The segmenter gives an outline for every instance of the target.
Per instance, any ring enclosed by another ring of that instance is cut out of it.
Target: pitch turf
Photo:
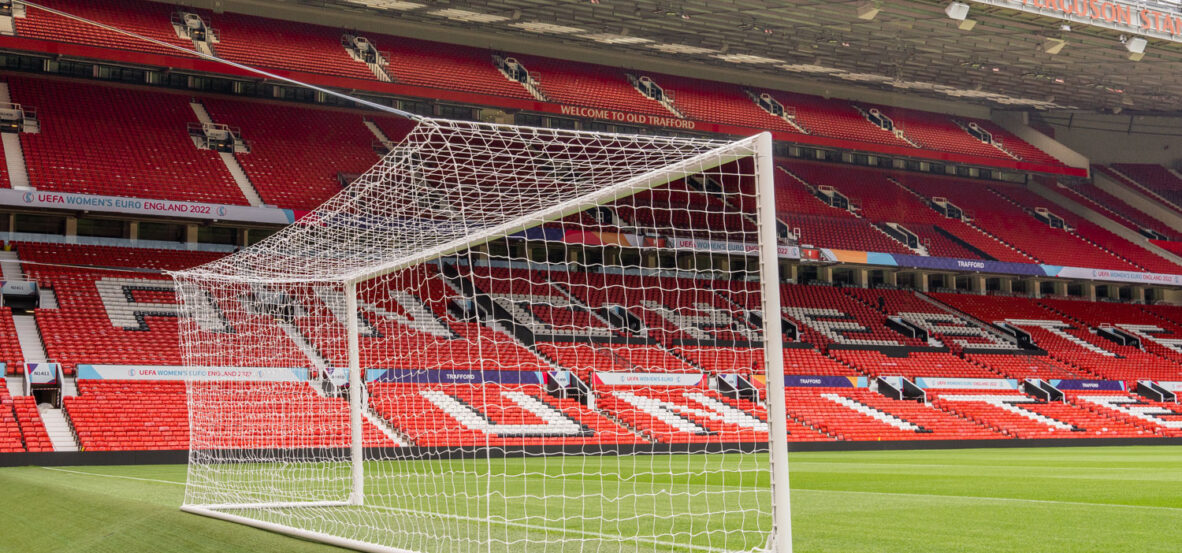
[[[1175,551],[1182,547],[1182,447],[1065,448],[815,453],[797,453],[792,456],[793,517],[796,552],[1057,552],[1118,552]],[[323,552],[337,549],[180,512],[185,466],[89,467],[49,468],[29,467],[0,469],[0,551],[157,552]],[[729,485],[723,477],[695,483],[704,488]],[[686,464],[717,463],[717,459],[687,458]]]

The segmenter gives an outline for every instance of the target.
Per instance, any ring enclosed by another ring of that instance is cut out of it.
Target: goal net
[[[772,194],[771,141],[767,134],[732,142],[682,138],[566,131],[427,119],[353,184],[278,234],[216,262],[173,274],[182,303],[181,349],[192,378],[188,386],[191,443],[184,510],[362,550],[432,552],[790,551],[780,329],[779,307],[777,232]]]

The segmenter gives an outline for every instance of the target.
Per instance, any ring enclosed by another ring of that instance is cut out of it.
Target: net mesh
[[[188,383],[191,447],[185,503],[377,550],[443,551],[748,551],[766,548],[772,520],[768,442],[768,415],[757,389],[764,373],[758,268],[754,138],[736,142],[562,131],[427,119],[359,180],[316,210],[263,242],[200,268],[174,273],[183,305],[181,325],[183,361],[209,375]],[[350,414],[361,415],[362,462],[353,458]],[[359,389],[350,387],[350,334],[355,326]],[[361,407],[350,411],[350,393]]]

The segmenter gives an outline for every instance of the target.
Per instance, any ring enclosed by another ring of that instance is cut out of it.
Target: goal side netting
[[[263,241],[212,263],[173,274],[182,306],[180,350],[191,377],[187,386],[191,440],[184,510],[366,551],[465,552],[790,551],[780,317],[779,259],[769,134],[733,141],[568,131],[425,119],[370,170],[316,210]]]

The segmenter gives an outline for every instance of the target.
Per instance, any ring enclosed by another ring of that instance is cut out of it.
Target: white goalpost
[[[779,258],[771,137],[768,133],[734,141],[554,130],[426,118],[378,164],[319,208],[260,243],[203,266],[173,273],[182,307],[181,348],[185,365],[208,369],[211,379],[188,383],[190,446],[185,511],[363,551],[427,553],[461,551],[498,552],[765,551],[788,553],[792,550],[780,301]]]

